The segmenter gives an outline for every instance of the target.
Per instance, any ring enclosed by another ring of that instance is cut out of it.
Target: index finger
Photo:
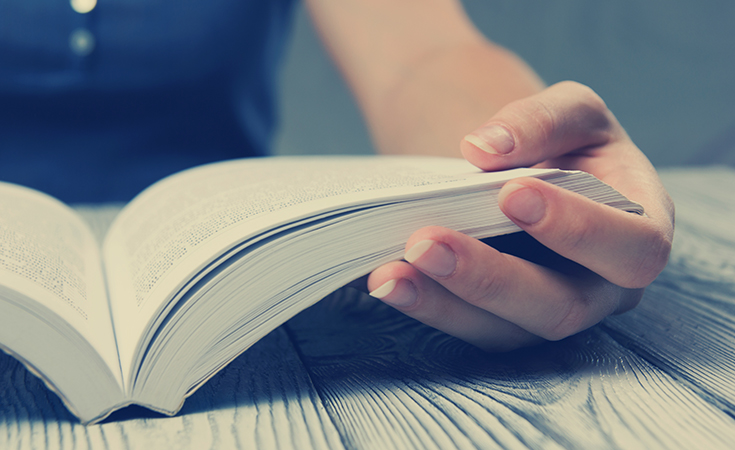
[[[628,288],[641,288],[647,286],[660,273],[667,261],[671,245],[673,230],[659,220],[628,213],[603,204],[599,204],[581,195],[534,178],[520,178],[509,182],[501,189],[498,200],[501,209],[510,219],[544,245],[557,253],[586,267],[614,284]]]

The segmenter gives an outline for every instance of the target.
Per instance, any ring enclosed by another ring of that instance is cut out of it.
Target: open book
[[[168,414],[176,414],[185,399],[214,374],[274,328],[334,290],[392,260],[401,259],[408,236],[422,226],[445,226],[479,238],[518,231],[497,207],[497,191],[509,178],[535,176],[615,207],[641,213],[641,208],[589,174],[551,169],[524,169],[486,174],[462,160],[424,157],[372,157],[308,157],[235,160],[198,167],[170,176],[142,192],[117,215],[100,247],[86,223],[70,208],[43,193],[0,182],[0,348],[20,360],[63,400],[67,407],[85,423],[96,422],[118,408],[134,403]]]

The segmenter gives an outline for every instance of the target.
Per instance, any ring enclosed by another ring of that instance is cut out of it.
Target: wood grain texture
[[[57,397],[48,391],[43,384],[12,358],[0,352],[0,449],[207,449],[300,449],[343,449],[341,441],[288,338],[282,329],[278,329],[259,342],[212,379],[187,401],[178,416],[169,418],[135,406],[118,412],[99,425],[84,427],[66,410]]]
[[[371,299],[344,292],[337,293],[289,322],[288,326],[316,386],[347,446],[354,448],[665,448],[725,448],[735,440],[735,424],[730,417],[658,368],[624,348],[598,328],[560,342],[503,355],[490,355],[420,324]]]

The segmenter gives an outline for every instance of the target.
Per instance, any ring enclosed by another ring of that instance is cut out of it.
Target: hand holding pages
[[[100,420],[113,411],[133,402],[167,414],[175,414],[188,396],[225,365],[278,325],[338,288],[384,264],[402,257],[406,240],[418,228],[437,224],[478,238],[510,233],[520,229],[498,209],[497,193],[506,181],[518,177],[536,177],[617,208],[642,214],[641,208],[589,174],[551,169],[520,169],[486,174],[463,160],[425,157],[279,157],[231,161],[194,168],[166,178],[144,191],[118,214],[100,249],[85,223],[71,209],[44,194],[14,185],[0,184],[0,348],[18,358],[62,398],[68,408],[85,423]]]

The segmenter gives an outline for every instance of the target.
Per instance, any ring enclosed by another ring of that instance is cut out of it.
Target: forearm
[[[542,90],[543,84],[527,66],[513,55],[497,47],[492,47],[486,44],[476,44],[454,49],[450,52],[435,55],[417,67],[415,71],[393,87],[374,114],[365,113],[379,151],[386,153],[406,153],[460,156],[459,143],[462,137],[476,128],[492,116],[507,103],[527,96]]]
[[[531,69],[513,54],[488,42],[475,29],[457,3],[444,0],[340,0],[307,0],[312,16],[327,46],[351,87],[361,107],[378,150],[384,153],[415,153],[459,156],[459,140],[509,102],[538,92],[544,85]]]

